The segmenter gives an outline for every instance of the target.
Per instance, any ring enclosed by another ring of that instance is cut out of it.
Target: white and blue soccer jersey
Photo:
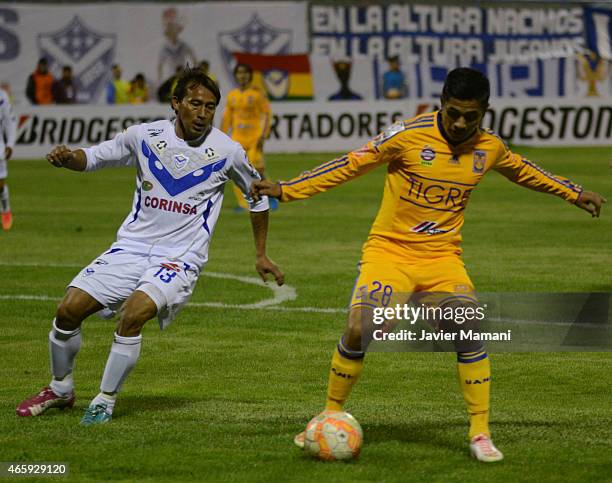
[[[132,209],[118,231],[117,240],[111,248],[171,259],[178,259],[201,269],[208,259],[208,248],[221,208],[225,183],[231,179],[245,193],[251,212],[266,211],[269,207],[266,196],[256,203],[247,195],[252,181],[260,179],[258,172],[249,164],[243,148],[218,129],[212,128],[204,142],[195,148],[176,135],[174,123],[166,120],[156,122],[131,126],[113,139],[84,150],[87,157],[86,172],[106,167],[135,166],[137,170],[137,180]]]

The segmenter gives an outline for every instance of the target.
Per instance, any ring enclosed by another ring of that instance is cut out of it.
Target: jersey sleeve
[[[125,167],[134,166],[137,161],[137,156],[135,148],[137,144],[138,132],[139,127],[136,125],[130,127],[118,134],[112,139],[91,147],[84,149],[87,160],[87,165],[85,171],[93,171],[107,167]]]
[[[576,202],[581,192],[583,191],[582,187],[563,177],[549,173],[541,168],[535,163],[503,146],[493,167],[497,171],[515,183],[533,190],[558,196],[572,203]]]
[[[309,170],[290,180],[281,182],[282,193],[281,201],[293,201],[308,198],[331,189],[353,179],[365,174],[383,164],[391,162],[401,152],[401,143],[400,139],[401,133],[404,129],[404,123],[400,122],[391,126],[361,148]]]
[[[17,125],[16,116],[12,106],[9,99],[7,95],[5,95],[2,100],[3,100],[1,108],[2,108],[2,125],[6,142],[6,146],[12,149],[14,149],[16,141]]]
[[[268,199],[265,195],[258,201],[254,201],[249,192],[252,183],[261,179],[258,172],[249,162],[243,148],[239,146],[233,154],[231,166],[229,172],[229,176],[239,188],[242,192],[251,212],[259,212],[269,210],[269,203]]]

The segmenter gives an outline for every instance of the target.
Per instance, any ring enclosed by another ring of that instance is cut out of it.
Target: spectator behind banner
[[[177,67],[174,75],[164,81],[158,89],[157,95],[159,102],[163,103],[167,103],[171,101],[173,93],[179,77],[183,70],[183,66]]]
[[[198,65],[198,67],[202,72],[213,80],[217,83],[218,83],[217,79],[216,78],[210,71],[210,64],[208,60],[201,60]]]
[[[62,74],[61,78],[54,81],[52,91],[55,103],[60,104],[73,104],[77,102],[77,90],[72,73],[72,69],[69,65],[65,65],[62,69]]]
[[[340,85],[340,90],[336,93],[328,97],[328,100],[332,101],[341,100],[362,100],[362,96],[350,90],[349,86],[352,64],[349,60],[342,60],[333,62],[333,68]]]
[[[122,70],[118,64],[114,64],[112,67],[112,80],[108,83],[106,99],[108,104],[125,104],[129,103],[130,82],[121,79],[122,75]]]
[[[404,74],[400,69],[400,62],[398,56],[388,57],[387,61],[389,65],[389,70],[383,74],[383,97],[387,99],[398,99],[406,97],[405,78]]]
[[[158,85],[168,72],[176,72],[177,68],[182,68],[188,64],[192,66],[196,64],[196,58],[193,50],[185,41],[181,40],[180,35],[185,27],[185,21],[184,17],[180,15],[175,7],[171,7],[163,10],[162,19],[164,42],[162,48],[159,53],[157,79]]]
[[[29,76],[26,89],[26,95],[32,104],[38,104],[43,105],[48,104],[52,104],[54,101],[52,90],[54,79],[48,68],[48,60],[42,57],[38,62],[36,70]]]
[[[129,96],[129,100],[130,104],[142,104],[148,102],[149,98],[149,92],[147,84],[144,76],[142,73],[138,73],[131,82],[131,86]]]

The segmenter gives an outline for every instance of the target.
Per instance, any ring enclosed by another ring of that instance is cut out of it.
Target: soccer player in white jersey
[[[8,94],[2,89],[0,89],[0,207],[2,227],[5,231],[10,230],[13,222],[9,199],[9,190],[6,181],[8,172],[7,167],[7,161],[11,158],[15,144],[16,138],[16,119]]]
[[[72,372],[75,358],[81,346],[81,324],[88,316],[104,309],[119,310],[119,320],[100,386],[101,391],[91,402],[80,423],[86,425],[105,423],[111,419],[117,394],[139,357],[144,323],[157,315],[161,329],[170,323],[190,297],[198,277],[207,261],[209,244],[222,205],[224,185],[230,179],[246,193],[253,181],[260,179],[258,172],[250,165],[241,146],[211,124],[221,95],[216,83],[197,69],[187,69],[178,81],[172,100],[172,107],[176,114],[176,121],[164,120],[132,126],[112,139],[90,148],[71,150],[64,146],[55,147],[46,157],[54,166],[79,171],[93,171],[101,168],[127,166],[137,169],[137,186],[131,211],[119,229],[116,242],[74,278],[58,308],[49,337],[52,380],[40,393],[20,403],[17,408],[18,416],[36,416],[53,407],[61,408],[74,406],[75,396]],[[280,286],[284,275],[265,253],[269,207],[267,199],[256,201],[248,197],[257,255],[255,268],[263,279],[271,273]]]

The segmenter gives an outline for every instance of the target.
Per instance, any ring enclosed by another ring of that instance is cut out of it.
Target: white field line
[[[339,313],[348,313],[348,308],[291,307],[281,307],[277,305],[286,301],[295,300],[297,296],[296,290],[288,285],[278,286],[273,282],[264,283],[261,279],[255,277],[241,276],[225,273],[205,271],[201,275],[205,277],[227,279],[239,281],[245,283],[269,288],[273,293],[274,297],[250,304],[229,304],[218,302],[189,302],[187,307],[237,309],[244,310],[254,310],[270,308],[276,311],[289,312],[328,313],[332,314]],[[541,325],[566,327],[574,324],[570,322],[559,322],[510,319],[497,317],[488,319],[492,322],[506,322],[524,325]],[[56,267],[61,268],[81,268],[87,265],[51,263],[36,263],[4,262],[0,261],[0,266]],[[61,298],[44,295],[29,295],[25,294],[7,295],[0,294],[0,300],[25,300],[58,301]],[[576,325],[583,328],[601,328],[601,324],[581,323]]]
[[[230,309],[253,310],[262,309],[270,307],[277,311],[292,312],[335,313],[346,313],[347,309],[308,307],[277,307],[280,303],[297,299],[297,294],[296,289],[288,285],[278,286],[272,281],[265,283],[259,278],[246,276],[241,276],[225,273],[206,271],[202,271],[202,277],[217,278],[235,280],[244,283],[268,288],[272,291],[273,297],[249,304],[229,304],[218,302],[189,302],[188,307],[225,308]],[[52,263],[10,262],[4,262],[0,261],[0,266],[30,267],[61,268],[81,268],[87,265]],[[0,294],[0,300],[27,300],[58,301],[60,298],[44,295],[28,295],[24,294],[8,295],[4,295]]]

